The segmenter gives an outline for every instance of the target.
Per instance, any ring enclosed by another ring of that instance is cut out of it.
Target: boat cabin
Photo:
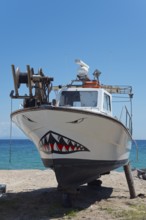
[[[61,107],[76,108],[81,109],[87,111],[89,110],[95,112],[101,113],[112,116],[112,98],[111,94],[106,91],[105,89],[101,88],[64,88],[59,91],[57,101],[57,106]]]

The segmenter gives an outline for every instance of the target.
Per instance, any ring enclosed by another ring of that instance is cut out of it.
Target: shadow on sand
[[[60,218],[72,212],[78,212],[85,209],[89,207],[96,202],[109,198],[112,193],[113,189],[105,187],[89,187],[85,185],[80,187],[79,193],[75,195],[71,195],[72,204],[72,208],[67,209],[62,206],[62,193],[55,188],[47,188],[36,190],[31,190],[27,192],[13,193],[10,192],[5,194],[4,196],[0,198],[0,220],[6,219],[8,220],[13,219],[17,220],[21,219],[22,220],[44,219],[49,219]]]

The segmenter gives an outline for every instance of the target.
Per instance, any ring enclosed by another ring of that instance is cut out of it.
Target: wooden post
[[[123,167],[124,169],[125,174],[127,181],[129,189],[130,194],[130,198],[132,199],[136,197],[136,191],[135,193],[134,183],[131,171],[130,165],[129,161],[128,164]]]

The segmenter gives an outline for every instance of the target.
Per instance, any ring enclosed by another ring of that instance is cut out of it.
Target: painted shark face
[[[51,154],[51,153],[64,154],[68,154],[72,153],[85,151],[89,151],[88,149],[79,143],[59,134],[52,131],[50,131],[44,135],[40,140],[40,150],[41,150],[46,153]]]

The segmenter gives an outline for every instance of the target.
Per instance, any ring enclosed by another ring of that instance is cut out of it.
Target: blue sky
[[[124,85],[132,85],[134,94],[133,105],[133,137],[137,139],[146,139],[146,68],[146,0],[12,0],[0,0],[0,74],[1,78],[0,83],[0,138],[9,138],[10,134],[10,123],[11,101],[9,96],[10,92],[13,88],[13,83],[11,69],[11,64],[19,66],[22,71],[26,71],[26,65],[29,64],[37,71],[41,66],[45,74],[54,77],[54,85],[69,83],[71,79],[75,78],[77,67],[74,62],[75,58],[79,58],[87,63],[90,67],[90,74],[97,68],[102,72],[100,80],[103,84]],[[22,133],[14,127],[12,136],[19,138],[24,137]],[[13,110],[19,107],[19,103],[13,100],[12,107]]]

